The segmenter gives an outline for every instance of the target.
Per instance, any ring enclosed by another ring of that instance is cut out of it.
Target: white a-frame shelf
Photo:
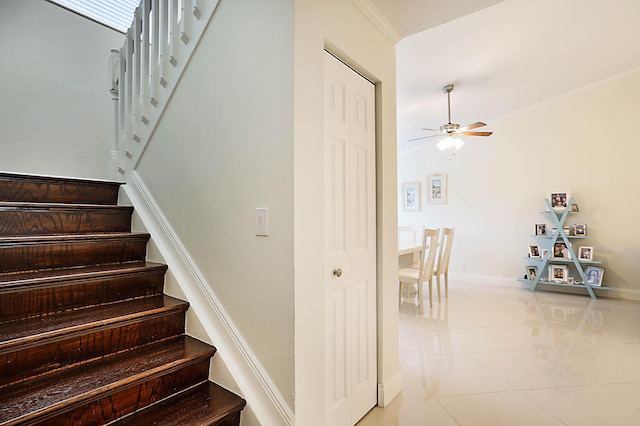
[[[518,281],[529,283],[529,290],[533,292],[539,284],[576,288],[584,288],[592,299],[597,299],[594,289],[605,290],[609,290],[612,288],[588,284],[584,269],[586,266],[601,264],[599,261],[579,259],[570,241],[590,238],[586,235],[571,235],[565,231],[563,227],[569,215],[578,212],[572,211],[573,199],[571,197],[565,208],[558,210],[553,208],[549,199],[545,199],[547,210],[540,213],[547,215],[556,231],[550,234],[540,235],[535,235],[549,241],[546,245],[547,251],[544,255],[538,258],[532,257],[526,259],[538,262],[533,279],[530,275],[524,278],[519,278]],[[564,265],[568,266],[571,271],[577,273],[574,283],[570,283],[565,280],[555,280],[551,277],[545,274],[548,270],[549,265]],[[568,257],[553,257],[554,247],[557,242],[564,242],[569,255]]]

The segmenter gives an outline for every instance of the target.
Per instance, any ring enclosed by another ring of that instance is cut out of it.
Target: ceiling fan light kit
[[[425,128],[421,130],[436,131],[438,134],[412,139],[410,141],[418,140],[441,136],[444,137],[437,143],[437,148],[443,151],[450,149],[454,151],[460,148],[465,144],[459,136],[461,135],[466,136],[490,136],[493,132],[483,131],[468,131],[476,128],[486,126],[486,123],[480,122],[476,122],[462,127],[458,124],[451,122],[451,117],[450,94],[454,88],[454,84],[449,84],[443,87],[443,92],[447,94],[448,114],[448,123],[441,126],[439,130]]]

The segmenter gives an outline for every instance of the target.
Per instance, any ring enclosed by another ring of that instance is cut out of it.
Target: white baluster
[[[133,27],[134,38],[133,41],[133,95],[132,99],[133,105],[133,138],[136,142],[140,142],[139,126],[138,125],[141,115],[141,107],[140,102],[142,73],[141,68],[141,53],[142,9],[139,5],[135,11],[135,15]]]
[[[170,30],[169,39],[169,61],[174,68],[178,62],[176,57],[175,48],[175,38],[177,33],[179,16],[179,0],[171,0],[170,3],[169,26]]]
[[[150,44],[151,40],[150,27],[150,0],[142,0],[141,5],[141,41],[140,39],[141,48],[139,52],[140,58],[140,78],[141,82],[139,102],[140,106],[140,119],[143,124],[148,125],[149,121],[148,116],[148,106],[147,99],[149,91],[150,63]]]
[[[191,18],[190,7],[191,0],[182,0],[182,10],[180,22],[180,38],[185,45],[188,44],[190,37],[190,22]]]
[[[124,90],[125,102],[125,142],[129,141],[133,136],[133,121],[134,117],[133,108],[133,63],[133,49],[134,41],[133,39],[134,35],[132,26],[127,32],[125,43],[126,57],[126,68],[125,91]]]
[[[165,68],[165,59],[167,56],[170,30],[169,17],[169,9],[168,0],[160,0],[159,15],[159,24],[158,28],[159,32],[159,41],[158,43],[159,47],[158,70],[159,82],[163,87],[167,87],[168,82],[167,80]]]
[[[110,91],[113,107],[113,115],[112,132],[110,156],[110,162],[109,173],[112,178],[117,166],[119,127],[118,123],[119,81],[120,76],[119,53],[119,49],[111,49],[110,53],[108,70],[109,76],[109,93]]]
[[[119,96],[117,118],[119,128],[118,129],[118,155],[116,161],[116,168],[119,173],[124,174],[125,170],[124,164],[122,159],[124,142],[126,139],[126,123],[125,119],[126,105],[126,94],[129,87],[127,84],[126,75],[127,59],[126,38],[125,43],[120,49],[119,74],[119,89],[120,94]]]
[[[197,0],[192,0],[193,5],[192,8],[193,16],[198,20],[200,20],[202,13],[201,9],[199,6],[199,1]]]
[[[159,59],[161,56],[161,49],[159,31],[159,14],[160,14],[158,1],[154,1],[151,7],[151,24],[152,30],[151,39],[152,37],[151,46],[151,55],[149,71],[149,101],[154,107],[158,105],[157,93],[158,89],[159,63]]]

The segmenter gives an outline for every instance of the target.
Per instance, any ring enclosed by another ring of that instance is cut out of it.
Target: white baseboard
[[[485,276],[468,274],[464,274],[450,273],[449,277],[451,281],[456,281],[470,283],[493,285],[508,286],[513,286],[517,284],[516,279],[512,278],[508,278],[492,276]]]
[[[520,287],[524,289],[528,288],[527,283],[518,281],[514,278],[510,278],[490,276],[485,276],[466,274],[450,274],[450,280],[459,282],[486,285],[490,285],[512,287]],[[615,298],[620,299],[631,300],[640,301],[640,290],[620,288],[612,288],[609,290],[600,290],[596,287],[593,288],[598,297]],[[557,291],[562,291],[562,288]]]
[[[390,381],[384,384],[378,384],[378,406],[382,407],[386,407],[401,393],[402,389],[402,375],[399,371]]]
[[[231,374],[251,410],[260,423],[266,425],[292,425],[294,416],[292,411],[256,358],[233,323],[219,300],[191,258],[175,232],[155,201],[137,172],[132,171],[123,188],[141,220],[151,235],[153,240],[198,319],[204,327],[208,336],[215,345],[220,356]]]

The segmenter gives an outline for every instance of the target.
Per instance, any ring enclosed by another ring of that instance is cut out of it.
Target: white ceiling
[[[397,45],[398,152],[402,152],[429,143],[435,148],[435,138],[419,142],[406,142],[410,139],[427,135],[421,128],[438,128],[447,121],[447,101],[441,87],[450,83],[456,85],[451,97],[452,122],[464,125],[477,121],[485,121],[489,126],[477,130],[492,130],[491,123],[499,118],[530,106],[620,74],[640,68],[640,0],[370,0],[404,38]]]

